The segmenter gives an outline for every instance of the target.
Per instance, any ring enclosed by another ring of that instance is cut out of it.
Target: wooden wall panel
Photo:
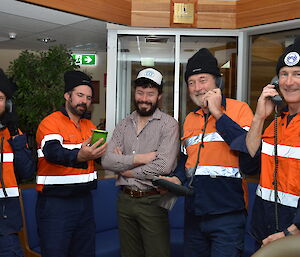
[[[209,13],[198,12],[197,27],[198,28],[214,28],[219,29],[217,28],[226,29],[234,29],[236,26],[236,15],[234,14],[228,14],[211,12]]]
[[[236,5],[237,5],[235,1],[224,1],[212,0],[214,1],[208,0],[198,0],[198,12],[209,12],[228,13],[236,13]]]
[[[170,27],[170,12],[158,11],[153,12],[143,11],[135,11],[133,12],[132,13],[132,17],[131,22],[132,26],[141,27]]]
[[[300,18],[300,0],[287,0],[283,1],[279,0],[240,0],[237,4],[237,28],[247,27],[250,26],[259,25],[281,21],[298,18]]]
[[[279,5],[286,4],[288,4],[292,2],[300,2],[296,0],[283,0],[285,1],[279,0],[239,0],[237,3],[238,12],[246,12],[250,10],[261,9],[271,7],[275,7]]]
[[[197,28],[235,28],[236,24],[236,2],[234,1],[203,0],[198,0],[197,24]],[[132,14],[131,25],[134,26],[157,27],[170,27],[170,0],[132,0]]]
[[[170,25],[170,0],[136,0],[132,0],[132,9],[131,24],[132,26],[153,27],[169,27]]]
[[[106,0],[53,0],[23,0],[23,2],[27,2],[55,9],[72,13],[96,19],[103,20],[125,25],[131,25],[131,0],[114,0],[110,1]]]
[[[220,1],[198,0],[198,11],[197,28],[217,28],[232,29],[236,28],[236,2],[232,1]]]
[[[163,11],[170,12],[170,0],[132,0],[132,11],[145,11],[150,12]]]
[[[300,18],[300,0],[239,0],[235,1],[229,0],[198,0],[197,24],[196,28],[210,28],[233,29],[276,22],[291,19]],[[170,27],[170,0],[79,0],[24,0],[23,1],[77,14],[93,18],[112,22],[120,24],[135,26],[152,27]]]

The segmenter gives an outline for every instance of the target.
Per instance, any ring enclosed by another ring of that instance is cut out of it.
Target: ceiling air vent
[[[152,36],[147,36],[149,37],[145,37],[145,42],[148,43],[167,43],[169,39],[169,38],[162,37]]]

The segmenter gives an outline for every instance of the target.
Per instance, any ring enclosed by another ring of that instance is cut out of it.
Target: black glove
[[[14,112],[6,112],[4,115],[4,122],[10,133],[11,138],[12,137],[15,136],[19,134],[18,127],[18,118],[17,114],[13,111]]]

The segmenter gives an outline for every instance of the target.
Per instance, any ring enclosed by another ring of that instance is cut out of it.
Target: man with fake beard
[[[95,224],[93,210],[93,205],[90,190],[95,189],[97,185],[97,174],[94,170],[94,161],[102,156],[106,149],[106,144],[99,146],[102,139],[90,146],[92,131],[95,127],[93,123],[89,120],[84,118],[84,115],[91,104],[93,92],[91,81],[87,75],[79,71],[69,71],[64,74],[65,86],[65,106],[59,111],[53,113],[46,117],[40,124],[37,131],[38,158],[37,189],[39,193],[37,204],[37,220],[41,249],[41,253],[43,257],[83,257],[81,256],[91,257],[95,256]]]
[[[175,119],[159,110],[158,103],[162,96],[162,88],[163,86],[161,73],[150,67],[139,72],[134,84],[135,91],[134,98],[136,110],[118,124],[115,129],[112,137],[108,144],[107,151],[103,157],[102,162],[103,167],[118,174],[118,178],[116,184],[121,187],[120,194],[118,200],[118,216],[121,246],[121,253],[122,257],[166,257],[170,256],[168,216],[168,211],[157,204],[162,197],[150,180],[153,176],[165,175],[169,174],[176,166],[176,157],[179,149],[178,124]]]

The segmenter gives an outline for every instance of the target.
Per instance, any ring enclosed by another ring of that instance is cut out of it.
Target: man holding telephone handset
[[[248,173],[261,168],[260,181],[258,187],[253,211],[252,226],[252,233],[256,240],[264,245],[285,236],[300,234],[300,210],[299,206],[300,188],[300,88],[300,36],[298,36],[293,44],[287,47],[284,52],[279,58],[277,63],[276,72],[279,78],[279,89],[287,105],[279,116],[270,124],[262,134],[265,119],[277,108],[271,99],[279,93],[274,85],[270,84],[264,87],[262,92],[258,100],[257,107],[251,127],[244,141],[238,140],[233,148],[240,150],[241,142],[246,143],[246,147],[249,153],[253,158],[246,154],[240,155],[241,159],[240,164],[242,170]],[[261,167],[254,165],[256,160],[258,165],[261,157]]]
[[[230,150],[230,144],[234,138],[242,134],[246,134],[246,129],[250,126],[253,115],[251,109],[246,103],[225,97],[221,92],[222,80],[217,60],[206,48],[202,48],[189,59],[186,67],[185,78],[191,99],[199,107],[187,115],[184,124],[180,162],[175,171],[173,177],[161,177],[178,184],[189,184],[195,194],[186,196],[184,234],[184,257],[238,257],[242,255],[246,211],[245,207],[242,175],[239,171],[238,160],[238,153]]]
[[[41,249],[41,255],[44,257],[83,257],[91,257],[95,256],[95,224],[92,197],[90,191],[96,188],[97,184],[97,174],[94,168],[94,161],[100,158],[106,151],[106,143],[100,146],[103,142],[103,138],[91,145],[92,130],[96,128],[94,124],[84,116],[92,101],[93,91],[92,85],[90,77],[80,71],[69,71],[64,74],[65,86],[65,106],[43,119],[38,128],[36,137],[38,148],[38,155],[37,190],[39,191],[37,203],[37,220]]]

